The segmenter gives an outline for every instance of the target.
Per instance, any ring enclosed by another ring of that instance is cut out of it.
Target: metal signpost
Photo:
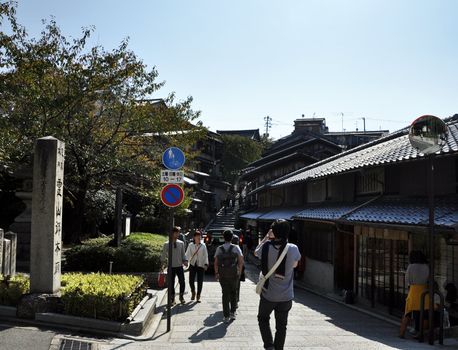
[[[429,280],[429,311],[428,315],[429,329],[429,344],[434,344],[434,324],[433,320],[434,312],[434,264],[435,260],[434,219],[434,163],[435,153],[441,150],[446,141],[447,127],[445,123],[440,119],[434,116],[429,115],[425,115],[416,119],[411,125],[409,132],[409,140],[412,146],[428,157],[428,191],[429,213],[429,267],[430,271]],[[442,343],[442,334],[439,342]],[[423,326],[421,323],[420,327],[423,331]]]
[[[162,159],[163,165],[169,170],[161,170],[161,183],[165,183],[168,184],[161,189],[161,199],[164,204],[169,207],[172,208],[179,206],[184,200],[184,191],[178,184],[184,182],[184,172],[179,170],[185,164],[185,155],[178,147],[170,147],[163,152]],[[168,290],[167,313],[167,332],[169,332],[171,328],[171,302],[172,290],[174,287],[171,276],[172,276],[172,244],[173,239],[172,234],[172,228],[169,232],[168,261],[167,278]],[[174,224],[173,211],[171,214],[171,225],[173,229]]]

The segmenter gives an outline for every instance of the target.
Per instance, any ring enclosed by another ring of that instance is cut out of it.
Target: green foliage
[[[119,275],[69,273],[62,275],[61,284],[61,299],[64,305],[65,313],[70,315],[102,319],[123,321],[128,317],[146,294],[146,287],[143,278],[138,276]],[[8,280],[0,275],[0,305],[17,306],[22,296],[30,292],[30,284],[29,277],[24,275],[17,275]]]
[[[120,321],[125,320],[132,312],[146,294],[146,290],[143,278],[138,276],[120,275],[92,274],[71,273],[62,275],[62,288],[61,290],[65,313],[77,316]]]
[[[0,305],[12,306],[16,306],[23,294],[29,293],[30,288],[30,284],[29,279],[26,275],[19,274],[7,279],[0,274]]]
[[[0,162],[14,169],[17,165],[30,164],[34,141],[40,137],[51,135],[65,142],[66,146],[64,201],[68,210],[73,210],[72,215],[64,214],[64,220],[69,220],[65,232],[70,238],[65,241],[79,242],[85,219],[94,225],[94,219],[100,220],[99,216],[107,215],[111,208],[97,206],[107,202],[104,198],[95,198],[100,191],[111,191],[121,184],[142,196],[151,198],[160,189],[158,167],[164,146],[173,145],[185,149],[203,136],[203,129],[197,119],[200,113],[191,110],[192,97],[177,102],[173,93],[164,100],[151,99],[165,83],[158,81],[158,73],[155,67],[149,68],[128,46],[128,40],[123,40],[116,49],[108,51],[99,45],[90,47],[88,43],[94,29],[83,29],[81,37],[71,40],[66,37],[54,20],[49,21],[38,38],[29,37],[25,28],[17,22],[15,4],[10,2],[0,4],[0,76],[0,110],[2,114],[0,121]]]
[[[224,143],[224,149],[222,161],[223,163],[223,174],[226,181],[233,183],[235,182],[239,175],[240,170],[244,169],[248,164],[256,160],[260,159],[263,148],[262,144],[256,141],[237,135],[222,135],[222,139]]]
[[[160,265],[160,258],[163,244],[166,240],[165,236],[158,235],[147,233],[134,233],[122,241],[120,248],[110,246],[110,238],[99,238],[87,240],[80,245],[74,246],[65,252],[65,260],[64,269],[68,271],[90,271],[92,272],[101,271],[108,272],[110,260],[113,262],[113,271],[118,272],[150,272],[159,271]]]

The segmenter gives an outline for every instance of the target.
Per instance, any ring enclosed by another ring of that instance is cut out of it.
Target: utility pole
[[[364,134],[366,132],[366,128],[365,117],[362,117],[363,122],[363,126]]]
[[[265,118],[264,116],[265,124],[266,131],[265,133],[267,138],[269,135],[269,129],[271,128],[272,124],[271,125],[272,119],[272,118],[268,116],[266,116]]]
[[[343,112],[339,113],[341,114],[342,124],[342,132],[346,131],[344,129],[344,113]]]

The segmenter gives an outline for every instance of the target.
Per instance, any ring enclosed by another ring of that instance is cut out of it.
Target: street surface
[[[192,349],[239,349],[262,350],[263,346],[257,323],[257,312],[259,296],[254,291],[256,277],[259,272],[253,265],[247,265],[247,281],[241,284],[241,299],[236,320],[227,325],[222,322],[221,290],[219,285],[211,276],[207,276],[202,295],[202,303],[189,302],[190,295],[186,295],[187,304],[174,306],[172,320],[172,332],[166,333],[166,319],[163,319],[152,341],[137,342],[118,340],[101,346],[102,350],[120,349],[124,350],[169,349],[183,350]],[[421,344],[411,339],[404,340],[397,337],[398,328],[384,321],[377,319],[305,291],[296,289],[295,294],[295,301],[289,315],[287,335],[285,349],[305,350],[309,349],[320,350],[337,349],[341,350],[400,349],[458,349],[458,342],[446,339],[444,347]]]
[[[185,294],[186,304],[174,306],[172,314],[172,331],[166,334],[166,318],[162,319],[152,340],[140,341],[84,336],[63,331],[39,329],[35,327],[17,327],[0,322],[0,350],[62,350],[61,341],[71,339],[82,342],[86,345],[92,343],[92,350],[141,350],[152,349],[156,350],[171,349],[177,350],[198,349],[214,349],[218,350],[237,349],[261,350],[263,347],[257,323],[257,311],[259,296],[255,293],[253,281],[257,279],[258,269],[252,265],[247,265],[247,281],[241,284],[241,299],[236,320],[229,324],[222,323],[221,288],[211,275],[206,276],[201,303],[190,302],[190,294]],[[458,341],[453,339],[445,339],[445,346],[433,346],[410,339],[401,339],[397,337],[398,327],[378,319],[348,308],[345,306],[302,290],[296,289],[293,307],[289,315],[287,336],[285,349],[298,350],[325,350],[418,349],[458,349]],[[76,345],[64,349],[87,349]]]

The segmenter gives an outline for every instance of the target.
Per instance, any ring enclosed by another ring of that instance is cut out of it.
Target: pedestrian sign
[[[185,156],[182,150],[176,147],[171,147],[167,149],[166,149],[164,153],[163,152],[162,161],[163,163],[166,168],[172,170],[177,170],[184,166],[185,160]]]
[[[184,192],[182,188],[178,185],[176,184],[169,184],[165,186],[164,186],[161,191],[161,199],[162,201],[166,206],[173,207],[179,206],[183,201],[184,199]]]

